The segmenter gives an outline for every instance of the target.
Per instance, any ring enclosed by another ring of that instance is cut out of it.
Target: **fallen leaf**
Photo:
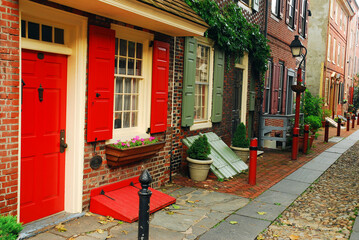
[[[113,222],[114,220],[114,218],[110,216],[107,216],[107,220]]]
[[[264,240],[264,238],[260,233],[257,237],[257,240]]]
[[[118,221],[118,224],[123,224],[123,221]]]
[[[55,227],[59,232],[66,232],[67,230],[63,224],[61,223],[59,224]]]
[[[103,229],[96,229],[96,232],[101,234],[105,232],[104,231]]]
[[[102,220],[97,222],[101,223],[100,224],[104,225],[108,223],[108,221],[106,220]]]
[[[168,211],[167,214],[169,215],[173,215],[175,213],[171,211]]]
[[[234,225],[232,224],[238,224],[238,222],[236,221],[230,221],[230,224]]]
[[[124,230],[120,231],[126,235],[128,234],[128,231]]]
[[[260,215],[266,215],[268,213],[266,212],[256,212]]]
[[[103,216],[99,216],[98,219],[102,221],[106,221],[107,219],[107,218]]]
[[[172,207],[175,209],[179,209],[180,207],[178,205],[172,204]]]
[[[94,214],[90,212],[86,212],[85,215],[86,216],[94,216]]]
[[[106,239],[109,239],[114,237],[111,235],[107,236]]]
[[[292,240],[298,240],[299,238],[299,236],[295,235],[293,235],[293,234],[288,237]]]
[[[280,203],[274,203],[274,205],[280,206],[282,204]]]
[[[187,200],[188,203],[196,203],[193,201]]]
[[[76,239],[72,237],[67,240],[74,240]]]

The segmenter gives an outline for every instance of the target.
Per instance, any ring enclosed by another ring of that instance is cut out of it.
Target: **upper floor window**
[[[340,24],[340,29],[342,29],[343,22],[342,17],[343,19],[343,10],[341,7],[340,15],[340,19],[339,26]]]
[[[285,69],[284,62],[280,61],[279,64],[280,68],[279,69],[279,78],[278,95],[278,113],[281,113],[282,111],[283,92],[284,77]]]
[[[299,30],[300,30],[299,32],[304,38],[306,34],[306,28],[307,10],[307,0],[301,0],[300,5],[300,10],[299,23],[300,25]]]
[[[330,57],[331,51],[330,52],[331,48],[330,50],[331,44],[331,34],[329,34],[328,41],[327,56],[327,60],[330,61]]]
[[[335,12],[335,23],[338,24],[338,3],[336,3]]]
[[[280,17],[280,0],[272,0],[271,7],[272,14],[276,16],[276,17]]]
[[[333,18],[334,14],[333,15],[334,10],[333,5],[334,0],[330,0],[330,17]]]
[[[287,7],[288,7],[288,20],[289,18],[288,25],[292,28],[294,28],[295,22],[294,24],[295,20],[295,12],[296,0],[291,0],[287,3],[289,3]]]
[[[246,4],[246,5],[250,5],[250,0],[239,0],[242,2]]]
[[[341,56],[340,58],[341,51],[340,53],[341,47],[340,42],[338,45],[338,50],[337,54],[338,56],[337,61],[337,65],[340,66]]]
[[[264,102],[265,100],[264,107],[264,113],[268,114],[270,113],[271,103],[271,94],[272,76],[272,72],[273,68],[272,59],[269,59],[268,62],[268,69],[266,74],[265,85],[265,95]]]
[[[332,59],[332,63],[335,64],[336,60],[336,56],[335,52],[336,48],[336,39],[334,38],[333,46],[332,50],[333,48],[333,55],[332,53],[333,58]]]

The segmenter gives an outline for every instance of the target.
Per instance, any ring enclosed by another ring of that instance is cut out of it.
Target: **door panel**
[[[44,53],[42,58],[36,51],[22,50],[22,79],[26,85],[23,88],[23,92],[21,128],[21,170],[20,221],[25,223],[39,219],[64,210],[65,153],[60,153],[60,130],[66,128],[66,89],[67,57],[62,55]],[[43,101],[39,99],[39,90],[40,84],[43,89]]]

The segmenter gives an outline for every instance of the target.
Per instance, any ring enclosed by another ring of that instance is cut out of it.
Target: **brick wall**
[[[18,1],[6,0],[0,0],[0,11],[0,215],[5,213],[15,215],[17,214],[18,176],[18,171],[19,133],[19,74],[19,20]]]

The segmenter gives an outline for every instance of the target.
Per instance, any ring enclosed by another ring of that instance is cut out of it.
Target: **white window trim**
[[[336,40],[334,37],[333,48],[333,56],[332,63],[335,64],[336,54]]]
[[[252,5],[252,1],[254,0],[250,0],[249,3],[249,5],[247,5],[244,3],[243,3],[239,0],[237,4],[238,4],[239,7],[251,13],[252,13],[252,10],[250,6]]]
[[[239,68],[243,70],[242,89],[242,90],[241,97],[242,95],[241,102],[241,117],[240,115],[241,122],[242,122],[246,125],[247,104],[248,83],[248,53],[246,52],[244,52],[244,54],[242,58],[243,60],[241,64],[240,63],[236,63],[235,66],[235,68]]]
[[[329,34],[328,47],[327,53],[328,57],[327,55],[327,59],[330,63],[330,56],[331,50],[330,52],[331,40],[331,34]]]
[[[196,122],[195,119],[193,124],[190,128],[190,131],[206,128],[211,128],[212,126],[211,118],[212,110],[213,98],[212,100],[213,85],[213,81],[214,61],[214,46],[213,48],[214,43],[210,39],[202,37],[196,37],[197,41],[197,45],[198,44],[204,45],[210,47],[210,64],[208,92],[208,104],[207,115],[208,113],[207,119],[209,120],[201,120]]]
[[[113,138],[107,141],[106,140],[106,144],[114,143],[118,140],[129,140],[137,136],[143,138],[147,138],[151,136],[145,131],[150,127],[151,99],[152,77],[152,51],[153,49],[149,47],[150,43],[154,39],[154,35],[149,33],[118,25],[112,23],[110,28],[116,31],[116,38],[119,38],[132,41],[139,42],[143,44],[143,52],[142,75],[145,80],[140,82],[139,89],[140,94],[139,98],[139,102],[138,127],[133,128],[113,129]],[[115,79],[114,82],[115,85]],[[115,109],[115,103],[114,106]],[[113,112],[114,115],[114,109]]]

